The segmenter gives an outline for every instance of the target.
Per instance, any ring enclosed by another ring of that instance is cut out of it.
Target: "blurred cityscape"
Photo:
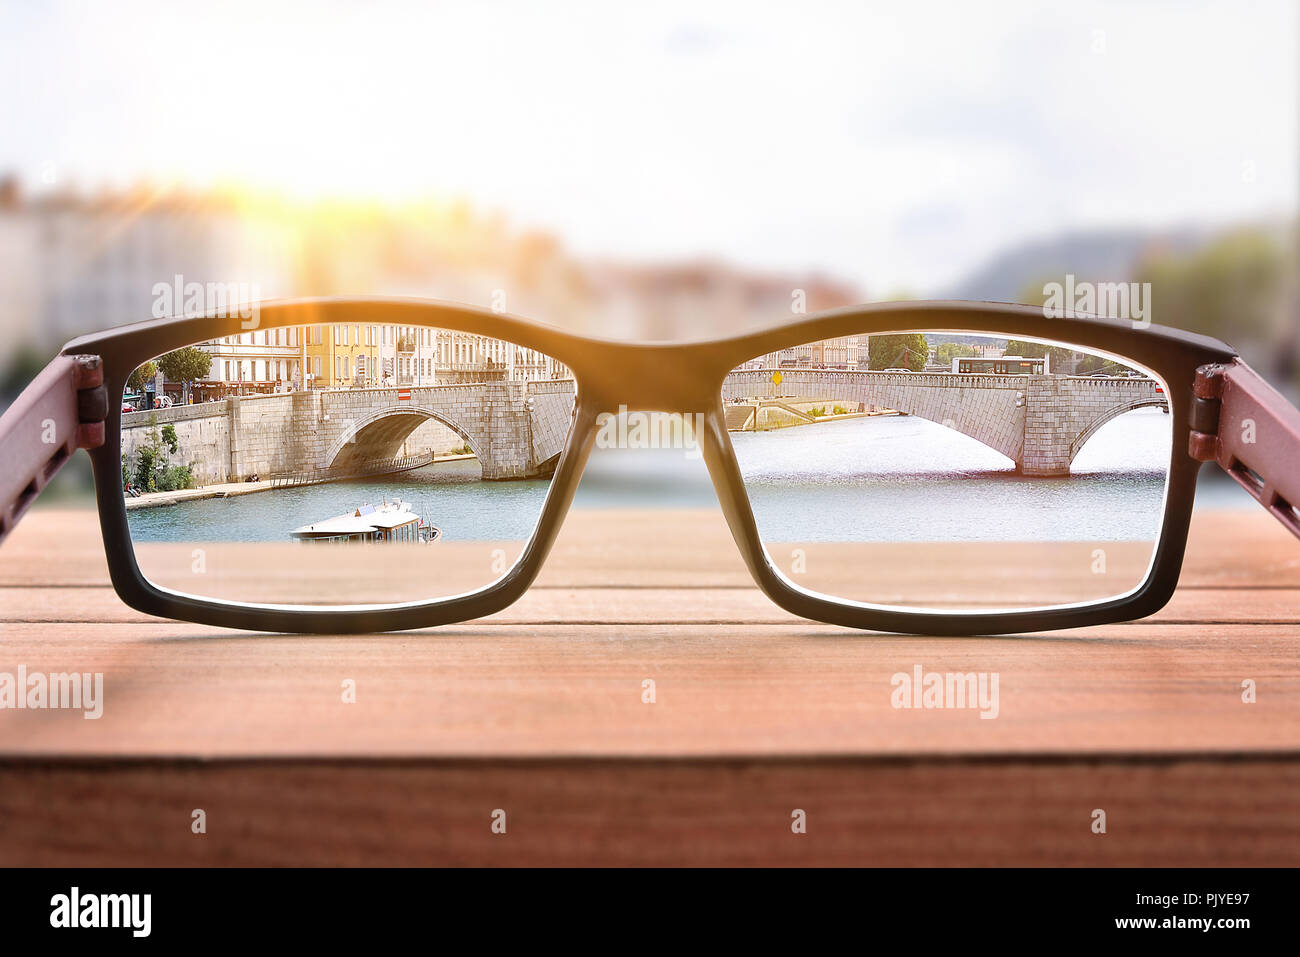
[[[232,298],[270,299],[300,296],[416,296],[492,307],[593,335],[619,339],[720,336],[790,315],[793,290],[802,290],[809,312],[859,302],[863,294],[852,286],[816,275],[772,276],[706,263],[660,266],[576,260],[553,235],[512,231],[503,217],[481,214],[465,205],[412,204],[399,209],[363,202],[303,205],[231,194],[150,190],[85,195],[70,191],[29,194],[13,177],[0,181],[0,334],[6,344],[0,380],[11,394],[67,340],[78,335],[156,316],[160,290],[165,287],[166,316],[185,312],[182,290],[192,283],[230,288]],[[317,376],[317,385],[335,384],[356,374],[353,361],[346,372],[327,363]],[[272,360],[279,345],[262,335],[263,350],[248,360]]]
[[[123,192],[28,191],[16,177],[0,179],[0,332],[6,345],[0,358],[0,394],[10,399],[65,341],[81,334],[156,316],[160,288],[178,286],[164,314],[180,314],[182,284],[213,284],[254,299],[341,295],[419,296],[493,307],[607,339],[684,339],[722,336],[786,319],[796,307],[809,313],[870,300],[875,292],[823,274],[775,274],[708,261],[656,264],[582,260],[553,234],[513,230],[505,217],[456,204],[324,201],[309,204],[247,194],[138,188]],[[1300,266],[1295,224],[1280,219],[1217,230],[1114,231],[1071,235],[1006,250],[951,288],[916,291],[916,296],[1041,303],[1043,285],[1067,275],[1096,282],[1151,282],[1153,321],[1225,338],[1284,386],[1294,386],[1300,364]],[[251,360],[270,359],[275,344],[268,339],[246,365],[230,363],[231,381],[255,381]],[[356,375],[356,365],[334,368],[328,359],[315,384],[330,385]],[[831,366],[854,363],[845,355],[817,359]],[[373,382],[386,372],[372,362],[368,371]],[[394,376],[403,370],[396,360],[385,370]]]

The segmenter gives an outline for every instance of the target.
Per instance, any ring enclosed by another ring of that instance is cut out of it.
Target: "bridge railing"
[[[523,380],[487,379],[480,381],[422,384],[390,385],[379,385],[360,387],[334,387],[314,390],[323,395],[354,395],[370,393],[395,393],[401,391],[455,392],[456,391],[505,384],[524,385],[542,392],[555,391],[563,391],[574,387],[574,379],[570,377],[562,379],[535,379]]]
[[[796,368],[792,369],[744,370],[730,373],[724,380],[723,395],[730,398],[747,396],[757,398],[796,394],[798,390],[831,396],[836,388],[858,388],[862,386],[959,389],[972,388],[1007,390],[1024,388],[1028,376],[1000,375],[980,373],[891,373],[875,370],[824,370]],[[783,380],[778,384],[771,382],[771,376],[779,370]]]

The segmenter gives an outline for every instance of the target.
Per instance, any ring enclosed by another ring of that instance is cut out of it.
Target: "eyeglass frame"
[[[572,369],[576,389],[573,420],[532,535],[515,563],[497,580],[473,593],[424,601],[339,608],[235,602],[187,595],[155,586],[141,573],[132,544],[120,471],[121,414],[114,414],[131,371],[150,359],[182,347],[251,331],[243,315],[182,317],[132,324],[73,340],[0,419],[0,456],[20,467],[11,481],[0,483],[0,541],[76,448],[86,448],[92,460],[100,522],[112,584],[125,604],[147,614],[200,624],[267,632],[348,634],[425,628],[486,617],[516,602],[534,580],[559,532],[594,444],[601,412],[616,409],[702,415],[703,434],[696,436],[728,526],[756,584],[778,607],[810,620],[872,631],[949,636],[1017,634],[1134,620],[1157,612],[1168,602],[1178,582],[1200,466],[1215,460],[1300,538],[1292,502],[1300,502],[1300,414],[1219,340],[1175,329],[1092,316],[1048,318],[1041,307],[986,302],[920,301],[855,305],[728,338],[691,342],[624,342],[585,336],[539,322],[465,305],[427,300],[319,298],[260,303],[255,310],[257,330],[313,325],[380,324],[419,326],[491,337],[541,352]],[[877,605],[808,592],[788,580],[773,563],[760,538],[738,461],[726,429],[722,383],[741,363],[797,345],[851,335],[876,335],[903,331],[968,333],[1037,340],[1105,353],[1145,367],[1165,384],[1173,437],[1162,525],[1146,580],[1126,594],[1093,602],[1018,610],[941,612]],[[51,415],[66,437],[54,452],[35,446],[31,430],[42,415]],[[1258,416],[1258,440],[1246,447],[1219,420]]]

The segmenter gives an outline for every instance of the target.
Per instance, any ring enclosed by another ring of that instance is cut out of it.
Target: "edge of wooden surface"
[[[0,865],[19,866],[528,866],[1294,866],[1300,862],[1300,763],[1295,756],[1133,756],[1126,758],[874,758],[866,760],[690,759],[359,762],[276,761],[0,762]],[[204,810],[206,831],[196,835],[190,826],[195,808]],[[1097,810],[1106,812],[1106,833],[1094,831]],[[491,822],[503,812],[507,832],[494,833]],[[791,828],[797,811],[805,818],[805,834]]]

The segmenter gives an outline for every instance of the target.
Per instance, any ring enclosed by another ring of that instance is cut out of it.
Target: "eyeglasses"
[[[557,534],[595,444],[688,445],[702,453],[729,527],[756,582],[779,606],[809,619],[865,629],[943,635],[1001,634],[1115,622],[1149,615],[1165,605],[1177,583],[1200,464],[1214,460],[1299,537],[1300,414],[1219,341],[1170,329],[1099,318],[1047,318],[1040,308],[986,303],[916,302],[847,308],[733,338],[684,344],[627,343],[590,338],[510,316],[430,301],[304,300],[262,304],[244,315],[161,319],[71,341],[1,418],[0,539],[78,447],[90,450],[111,581],[126,604],[153,615],[227,627],[288,632],[367,632],[426,627],[490,615],[514,602],[535,578]]]

